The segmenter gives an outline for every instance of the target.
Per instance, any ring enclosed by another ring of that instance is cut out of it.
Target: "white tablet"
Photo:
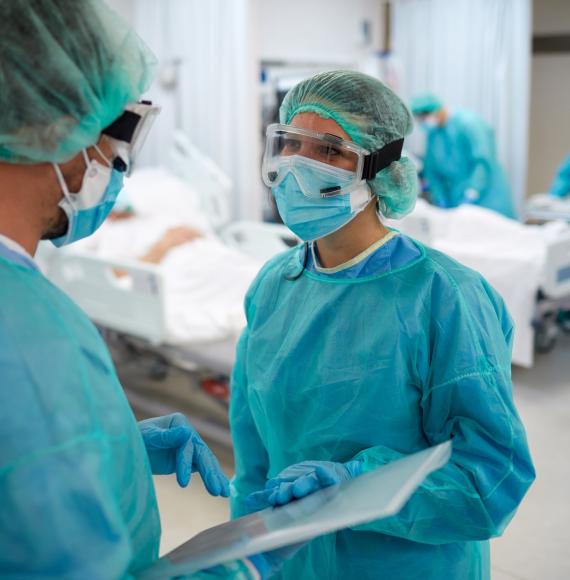
[[[404,505],[426,476],[446,464],[451,454],[451,442],[446,442],[387,464],[344,483],[321,490],[307,497],[282,507],[268,509],[207,529],[174,550],[136,576],[145,580],[157,580],[199,571],[223,563],[297,543],[307,541],[324,534],[395,515]]]

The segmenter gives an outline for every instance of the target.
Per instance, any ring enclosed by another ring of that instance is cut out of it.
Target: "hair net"
[[[126,104],[137,100],[150,84],[154,56],[133,30],[100,0],[0,0],[0,160],[13,163],[62,162],[69,160],[83,148],[96,143],[101,132],[121,114]]]
[[[411,115],[404,103],[397,95],[377,79],[361,73],[352,71],[334,71],[319,74],[296,85],[286,96],[280,109],[280,121],[285,124],[289,124],[295,115],[304,112],[313,112],[324,118],[333,119],[343,128],[353,141],[372,152],[393,141],[403,138],[411,132],[413,124]],[[403,157],[377,174],[375,178],[368,181],[373,193],[378,197],[380,211],[384,216],[392,218],[402,217],[411,211],[415,205],[418,189],[417,173],[414,165],[408,158]]]
[[[430,93],[424,93],[415,96],[411,101],[410,107],[414,115],[430,114],[442,108],[444,103],[436,96]]]

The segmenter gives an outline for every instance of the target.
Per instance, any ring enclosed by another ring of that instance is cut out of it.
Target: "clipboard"
[[[326,488],[304,498],[281,507],[268,509],[207,529],[137,573],[137,578],[144,580],[161,580],[175,576],[188,574],[245,557],[310,540],[322,535],[395,515],[403,506],[428,475],[446,464],[451,454],[451,442],[449,441],[386,464],[346,482]]]

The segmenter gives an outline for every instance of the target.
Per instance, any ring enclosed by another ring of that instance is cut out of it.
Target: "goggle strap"
[[[403,138],[389,143],[380,149],[366,156],[364,160],[362,175],[362,179],[369,180],[373,179],[379,172],[386,168],[392,163],[400,159],[403,147],[404,140]]]
[[[118,118],[110,125],[102,131],[102,133],[114,139],[128,143],[131,143],[135,131],[142,117],[133,111],[125,110],[122,115]]]

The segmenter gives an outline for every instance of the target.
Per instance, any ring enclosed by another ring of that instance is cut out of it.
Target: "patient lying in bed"
[[[69,247],[74,251],[93,253],[101,258],[128,263],[134,261],[154,264],[164,279],[166,301],[165,306],[168,332],[173,343],[203,342],[235,339],[245,324],[243,301],[247,290],[262,264],[241,252],[222,243],[213,232],[199,210],[190,203],[181,205],[168,202],[177,184],[168,182],[166,178],[161,181],[161,188],[155,195],[166,202],[146,207],[143,196],[140,206],[115,212],[94,235]]]
[[[199,231],[189,226],[181,225],[175,227],[169,228],[145,253],[138,258],[140,261],[152,264],[161,264],[169,252],[173,249],[184,244],[189,243],[205,236]],[[123,217],[117,218],[113,218],[111,213],[110,219],[126,219]]]

